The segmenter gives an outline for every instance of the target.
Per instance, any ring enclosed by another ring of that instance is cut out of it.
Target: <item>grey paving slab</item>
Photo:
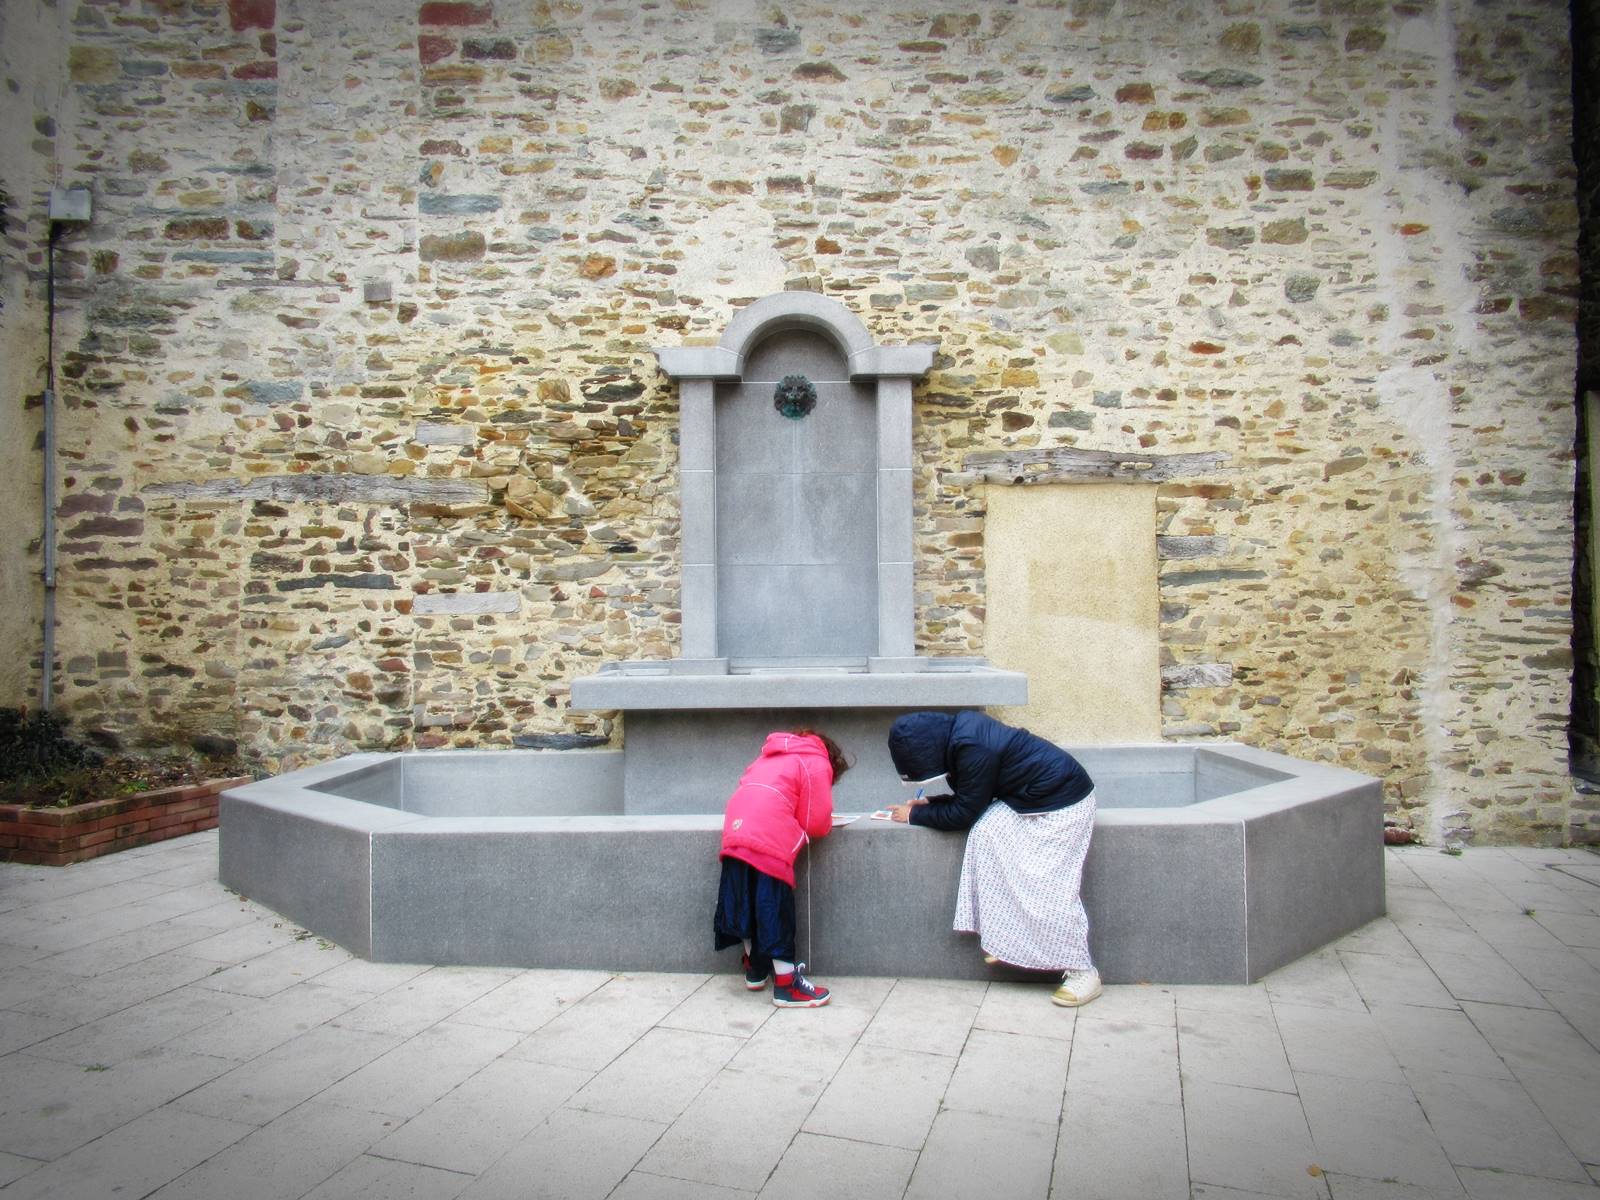
[[[827,1087],[803,1127],[808,1132],[911,1149],[923,1146],[956,1062],[949,1056],[861,1044],[852,1052]]]
[[[831,1004],[817,1010],[774,1010],[773,1017],[764,1022],[730,1061],[732,1069],[761,1072],[792,1079],[826,1082],[834,1076],[873,1018],[893,981],[846,979],[833,993]]]
[[[1401,957],[1350,952],[1341,949],[1338,953],[1358,991],[1368,1005],[1401,1002],[1412,1005],[1423,1005],[1448,1009],[1457,1008],[1457,1003],[1421,956]]]
[[[251,1060],[329,1021],[363,1002],[366,994],[341,992],[314,982],[297,986],[268,999],[234,995],[230,1001],[232,1010],[228,1015],[173,1038],[169,1044],[176,1049],[239,1061]]]
[[[1134,984],[1106,985],[1100,998],[1077,1010],[1079,1021],[1151,1024],[1172,1027],[1176,1021],[1176,989],[1172,987]]]
[[[856,1200],[868,1196],[902,1196],[918,1158],[915,1151],[801,1132],[795,1138],[760,1193],[761,1200]]]
[[[1272,1007],[1278,1031],[1293,1073],[1310,1072],[1396,1084],[1405,1083],[1399,1062],[1391,1051],[1379,1025],[1371,1013],[1280,1003]]]
[[[160,922],[88,943],[75,949],[56,954],[40,960],[39,965],[71,974],[85,976],[97,976],[166,951],[176,949],[204,939],[205,931],[188,926],[174,925],[169,920]]]
[[[190,984],[76,1027],[31,1047],[29,1052],[39,1057],[53,1058],[83,1066],[116,1064],[169,1041],[228,1015],[240,1008],[237,998]]]
[[[1060,1040],[974,1029],[970,1034],[943,1099],[943,1108],[1032,1123],[1048,1123],[1053,1127],[1059,1117],[1072,1046]]]
[[[1272,998],[1263,982],[1248,985],[1187,985],[1172,989],[1178,1016],[1216,1012],[1265,1018],[1271,1016]]]
[[[95,1020],[204,978],[215,969],[214,964],[174,951],[150,957],[90,979],[71,976],[56,976],[65,982],[7,1006],[19,1011],[59,1015],[83,1022]]]
[[[1326,1178],[1331,1189],[1333,1200],[1459,1200],[1464,1193],[1457,1191],[1442,1193],[1411,1184],[1330,1173]]]
[[[521,1035],[509,1031],[445,1022],[432,1026],[338,1080],[317,1096],[324,1102],[376,1112],[403,1119],[411,1118],[516,1044]]]
[[[1512,945],[1497,947],[1513,968],[1540,991],[1557,990],[1577,990],[1600,991],[1600,968],[1589,961],[1589,956],[1597,952],[1591,950],[1561,947],[1531,948]]]
[[[1366,1005],[1336,948],[1328,947],[1270,974],[1262,981],[1273,1000],[1307,1005],[1365,1011]]]
[[[408,983],[430,970],[427,964],[379,963],[351,956],[329,969],[318,974],[315,979],[318,985],[349,992],[362,993],[368,996],[376,996]]]
[[[902,979],[895,984],[861,1037],[864,1043],[930,1053],[955,1055],[960,1053],[983,999],[986,985],[972,982]]]
[[[1461,1193],[1454,1169],[1407,1084],[1297,1071],[1299,1095],[1315,1149],[1315,1163],[1325,1171],[1420,1186],[1443,1195]]]
[[[1543,993],[1544,998],[1557,1011],[1594,1047],[1600,1048],[1600,994],[1592,991],[1574,991],[1550,990]]]
[[[771,1003],[771,988],[756,993],[746,989],[742,974],[736,976],[714,975],[660,1021],[663,1026],[690,1031],[747,1037],[751,1036],[778,1011]]]
[[[45,1165],[43,1161],[0,1152],[0,1188],[32,1172],[40,1169]]]
[[[532,1033],[610,981],[612,976],[604,972],[551,970],[547,971],[530,971],[513,977],[454,1013],[450,1019],[458,1022]]]
[[[615,977],[527,1037],[511,1052],[515,1057],[599,1072],[705,982],[706,976],[643,974]]]
[[[1195,1080],[1184,1084],[1184,1110],[1192,1180],[1270,1194],[1295,1197],[1326,1197],[1328,1193],[1299,1099],[1293,1095]]]
[[[1600,1053],[1558,1012],[1505,1007],[1491,1004],[1463,1003],[1463,1011],[1494,1050],[1517,1075],[1529,1070],[1545,1070],[1583,1075],[1600,1082]]]
[[[1582,1181],[1589,1178],[1579,1162],[1518,1081],[1409,1070],[1406,1077],[1451,1162],[1458,1167],[1472,1167]]]
[[[1078,1010],[1054,1005],[1050,999],[1054,984],[995,982],[989,985],[973,1023],[973,1029],[1004,1033],[1011,1033],[1070,1042],[1075,1028]]]
[[[246,1063],[232,1067],[227,1073],[185,1095],[177,1102],[182,1108],[261,1126],[321,1092],[396,1047],[403,1039],[399,1037],[321,1025]]]
[[[251,1126],[165,1107],[154,1109],[18,1180],[6,1189],[7,1200],[70,1196],[75,1200],[123,1200],[130,1196],[144,1196],[253,1131]]]
[[[997,1195],[1022,1200],[1031,1197],[1046,1198],[1049,1192],[1058,1131],[1056,1121],[1040,1122],[977,1112],[946,1109],[938,1113],[905,1193],[906,1200],[990,1200]]]
[[[491,968],[435,967],[347,1010],[335,1022],[345,1028],[411,1036],[448,1017],[510,980],[518,972]]]
[[[638,1170],[683,1181],[748,1190],[763,1186],[785,1154],[821,1094],[822,1084],[747,1071],[723,1070],[698,1095],[641,1160]]]
[[[1189,1160],[1183,1108],[1177,1104],[1153,1103],[1095,1086],[1084,1086],[1069,1076],[1053,1171],[1052,1200],[1186,1200],[1190,1195]]]
[[[451,1200],[473,1181],[471,1176],[444,1171],[435,1168],[362,1155],[305,1195],[304,1200]]]
[[[524,1062],[501,1057],[487,1065],[371,1147],[374,1155],[478,1175],[510,1150],[591,1078],[589,1072],[539,1063]]]
[[[348,952],[323,939],[306,937],[204,977],[204,985],[215,990],[259,997],[271,997],[334,968],[351,959]]]
[[[1600,1075],[1592,1071],[1584,1073],[1518,1068],[1518,1079],[1530,1097],[1576,1157],[1585,1164],[1600,1164]]]
[[[230,1065],[223,1060],[158,1048],[102,1071],[88,1071],[77,1065],[36,1058],[21,1052],[0,1058],[0,1151],[33,1158],[54,1159],[188,1093],[220,1075]]]
[[[1197,1016],[1180,1016],[1178,1023],[1178,1044],[1183,1077],[1286,1092],[1294,1092],[1294,1082],[1276,1022],[1271,1012],[1263,1016],[1212,1012]]]
[[[738,1038],[659,1027],[649,1030],[572,1097],[570,1107],[667,1123],[676,1119],[743,1045]]]
[[[361,1155],[386,1132],[391,1123],[382,1115],[308,1101],[248,1134],[205,1161],[184,1172],[153,1194],[150,1200],[297,1200]]]
[[[611,1195],[612,1200],[716,1200],[736,1200],[740,1197],[750,1198],[756,1195],[755,1191],[727,1188],[702,1182],[673,1179],[656,1175],[641,1169],[630,1173]]]
[[[75,1027],[76,1023],[73,1019],[57,1015],[0,1010],[0,1057],[29,1047]]]
[[[527,1200],[531,1180],[537,1180],[541,1200],[605,1200],[666,1129],[663,1124],[608,1114],[561,1108],[462,1192],[463,1200]]]
[[[1467,1168],[1460,1170],[1459,1175],[1471,1200],[1594,1200],[1598,1193],[1593,1185],[1496,1171],[1479,1170]]]
[[[1359,953],[1407,957],[1416,952],[1412,944],[1392,919],[1385,915],[1368,922],[1360,928],[1339,941],[1339,949]]]
[[[1510,1079],[1511,1071],[1463,1012],[1396,1004],[1374,1005],[1372,1014],[1391,1052],[1404,1069]]]
[[[1120,1101],[1179,1106],[1183,1101],[1176,1028],[1121,1022],[1079,1020],[1075,1033],[1070,1064],[1069,1085],[1092,1088]]]
[[[1466,954],[1429,950],[1422,951],[1425,961],[1452,997],[1459,1001],[1476,1001],[1530,1008],[1549,1007],[1544,998],[1514,967],[1495,951],[1486,947],[1483,954]]]

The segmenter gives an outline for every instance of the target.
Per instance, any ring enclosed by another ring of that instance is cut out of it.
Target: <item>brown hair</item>
[[[800,728],[792,731],[796,735],[816,737],[821,741],[827,753],[835,782],[854,764],[847,757],[839,745],[826,735],[814,729],[808,728]]]

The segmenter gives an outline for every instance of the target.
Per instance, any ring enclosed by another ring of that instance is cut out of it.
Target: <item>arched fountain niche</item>
[[[626,812],[704,812],[716,808],[769,730],[805,726],[823,729],[845,745],[858,767],[841,782],[839,800],[875,804],[892,794],[896,781],[884,744],[889,723],[905,710],[1025,704],[1026,678],[978,659],[918,657],[914,645],[911,410],[913,385],[931,366],[935,345],[881,346],[846,306],[814,293],[786,292],[759,299],[736,314],[715,346],[658,349],[658,361],[680,389],[681,654],[674,660],[615,662],[572,684],[573,708],[623,712]]]

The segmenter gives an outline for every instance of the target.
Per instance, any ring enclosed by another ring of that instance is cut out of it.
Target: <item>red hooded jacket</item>
[[[720,855],[742,860],[763,873],[794,886],[794,860],[807,840],[824,837],[830,832],[833,812],[831,789],[833,773],[827,752],[819,737],[779,732],[767,736],[760,756],[746,768],[726,807]]]

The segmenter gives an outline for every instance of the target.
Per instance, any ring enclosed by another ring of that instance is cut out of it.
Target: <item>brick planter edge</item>
[[[216,827],[220,794],[225,790],[252,782],[251,776],[243,776],[159,789],[61,808],[0,804],[0,861],[45,865],[66,865]]]

